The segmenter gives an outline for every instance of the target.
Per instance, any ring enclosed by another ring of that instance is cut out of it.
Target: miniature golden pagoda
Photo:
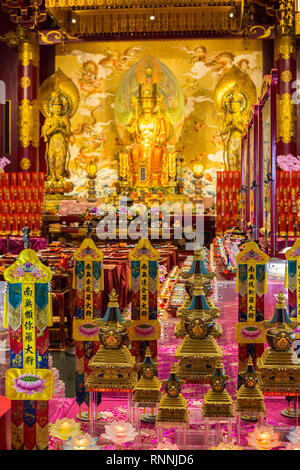
[[[265,326],[272,326],[268,330],[266,334],[267,341],[270,347],[265,350],[261,357],[257,359],[257,365],[259,373],[259,384],[264,394],[293,393],[300,393],[300,362],[293,350],[292,344],[295,338],[295,334],[292,328],[296,327],[298,323],[292,323],[287,313],[285,302],[285,296],[281,290],[277,297],[277,302],[274,315],[270,322],[265,322]]]
[[[161,383],[157,377],[157,367],[153,362],[149,348],[147,348],[145,356],[144,361],[141,366],[141,374],[140,378],[136,384],[134,389],[133,402],[141,402],[154,403],[159,401],[161,396]]]
[[[180,393],[181,389],[181,382],[178,378],[176,374],[176,367],[174,364],[171,368],[171,372],[169,377],[165,385],[165,393],[160,402],[158,410],[158,414],[156,422],[175,422],[188,423],[188,417],[187,402]]]
[[[128,332],[129,322],[124,319],[120,313],[116,291],[113,289],[109,297],[109,301],[107,311],[105,317],[97,322],[99,329],[100,348],[88,364],[92,371],[87,380],[85,385],[87,389],[97,389],[97,391],[101,391],[118,390],[129,391],[133,390],[137,380],[137,375],[134,369],[135,363],[135,359],[131,354],[127,346],[128,342]]]
[[[223,366],[220,360],[218,360],[214,371],[210,380],[211,389],[205,394],[204,399],[204,404],[202,409],[202,413],[203,417],[234,417],[233,408],[233,403],[231,397],[225,388],[228,376],[224,375],[223,370]]]
[[[235,403],[235,407],[236,411],[241,412],[252,412],[265,413],[264,396],[258,385],[258,375],[254,368],[253,363],[252,357],[249,355],[247,368],[243,374],[241,374],[242,378],[242,384],[237,393],[237,398]]]
[[[187,273],[183,273],[182,277],[186,279],[185,286],[190,299],[192,298],[192,293],[193,287],[196,281],[200,279],[203,281],[203,285],[205,292],[206,297],[212,292],[211,282],[215,274],[211,272],[208,272],[205,266],[204,259],[204,253],[203,249],[194,251],[193,261],[192,265],[190,269]]]
[[[181,309],[178,309],[177,317],[180,318],[180,322],[175,325],[174,333],[177,338],[186,336],[185,318],[190,315],[197,311],[201,312],[209,317],[214,318],[219,318],[220,310],[214,306],[211,300],[206,297],[205,292],[205,281],[200,277],[195,280],[193,286],[192,293],[192,297],[189,301],[185,303]],[[221,326],[216,324],[216,328],[219,328],[219,337],[222,333]]]
[[[184,316],[184,322],[187,333],[184,338],[182,344],[177,347],[175,355],[179,361],[178,366],[178,375],[181,380],[190,383],[208,383],[216,364],[217,360],[222,358],[222,351],[220,346],[218,346],[214,338],[220,336],[222,332],[220,325],[215,323],[213,316],[206,313],[203,302],[205,301],[202,288],[201,287],[197,299],[198,305],[193,306],[194,308],[183,312]]]

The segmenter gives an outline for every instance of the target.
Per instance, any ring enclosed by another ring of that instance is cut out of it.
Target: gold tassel
[[[286,261],[285,268],[285,275],[284,288],[287,289],[288,285],[288,265]],[[297,263],[298,265],[298,262]]]
[[[53,317],[52,300],[51,288],[51,284],[49,281],[48,288],[48,325],[49,327],[53,326]]]
[[[6,286],[4,296],[4,311],[3,324],[4,328],[8,328],[8,286],[6,282]]]
[[[75,291],[76,287],[76,274],[75,267],[73,267],[72,272],[72,289],[74,289]]]
[[[101,281],[100,290],[103,291],[104,289],[104,272],[103,265],[102,263],[101,270]]]
[[[235,291],[238,292],[239,290],[239,266],[236,271],[236,282]]]
[[[265,270],[264,285],[264,294],[268,293],[267,292],[267,271],[265,266]]]

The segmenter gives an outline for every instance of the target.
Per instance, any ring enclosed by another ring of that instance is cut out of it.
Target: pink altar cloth
[[[226,388],[234,400],[236,399],[237,383],[238,346],[235,340],[235,324],[237,320],[237,311],[238,301],[234,281],[221,281],[219,285],[222,298],[214,299],[214,303],[221,309],[221,315],[219,321],[222,325],[223,335],[217,339],[222,348],[225,373],[230,376]],[[286,418],[281,415],[281,411],[286,408],[287,404],[285,397],[266,397],[265,401],[267,413],[265,423],[274,427],[275,431],[281,432],[284,437],[295,425],[295,419]],[[170,365],[176,362],[175,355],[176,346],[182,341],[173,335],[174,319],[170,319],[168,326],[170,332],[169,339],[164,339],[164,334],[159,342],[158,357],[158,365],[159,379],[164,379],[168,377],[170,370]],[[74,398],[59,399],[55,398],[49,401],[49,421],[53,422],[64,417],[77,419],[78,407]],[[126,420],[127,406],[127,397],[123,401],[103,398],[98,410],[104,414],[101,423],[113,420]],[[182,394],[188,401],[192,413],[197,413],[203,402],[204,393],[209,389],[208,385],[187,385],[182,385]],[[265,297],[265,319],[270,319],[273,315],[276,302],[275,296],[283,286],[283,279],[268,282],[268,293]],[[143,434],[142,442],[150,441],[154,449],[157,444],[157,437],[154,425],[142,424],[141,430]],[[241,445],[246,445],[246,436],[254,427],[256,423],[241,421]],[[164,432],[164,436],[171,440],[174,431],[171,427]],[[236,424],[233,422],[233,443],[237,434]],[[83,423],[81,428],[86,431],[88,424]]]

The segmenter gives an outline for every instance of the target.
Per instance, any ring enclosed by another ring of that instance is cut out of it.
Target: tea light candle
[[[254,447],[259,450],[271,450],[272,448],[279,447],[282,443],[279,438],[281,434],[275,433],[273,429],[269,427],[265,426],[266,427],[256,428],[247,436],[247,440],[249,445]]]
[[[73,449],[76,450],[88,450],[90,446],[91,440],[89,435],[87,434],[83,434],[75,436],[72,439]]]
[[[68,435],[70,431],[72,426],[71,425],[69,422],[62,422],[60,426],[60,430],[61,434]]]
[[[123,438],[127,435],[128,431],[126,424],[120,423],[115,426],[115,429],[117,438]]]

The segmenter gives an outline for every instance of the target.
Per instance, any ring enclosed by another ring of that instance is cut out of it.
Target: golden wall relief
[[[238,39],[223,40],[213,39],[211,40],[176,40],[121,42],[89,42],[66,45],[63,53],[57,45],[56,56],[56,68],[60,68],[76,85],[80,94],[80,103],[77,111],[71,120],[73,138],[69,145],[70,156],[69,167],[70,179],[74,185],[73,194],[84,195],[87,190],[86,166],[89,160],[93,158],[98,166],[96,188],[98,196],[105,196],[114,191],[113,182],[117,179],[118,163],[116,156],[123,148],[123,143],[120,138],[115,119],[115,101],[118,88],[125,74],[139,61],[149,55],[157,59],[167,67],[177,79],[184,95],[184,121],[180,136],[173,148],[184,156],[185,193],[193,193],[194,185],[191,163],[199,154],[206,154],[202,159],[205,169],[203,190],[205,197],[215,197],[216,171],[224,169],[223,157],[224,143],[221,133],[223,122],[218,112],[215,100],[215,88],[224,75],[235,67],[250,78],[258,91],[262,87],[262,65],[261,40],[252,40],[246,52],[243,48],[242,41]]]

